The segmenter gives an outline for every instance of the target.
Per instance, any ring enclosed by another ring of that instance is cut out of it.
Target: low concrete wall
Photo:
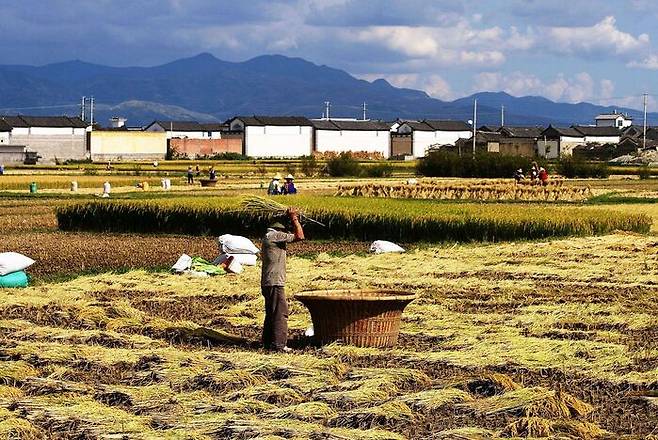
[[[53,162],[56,160],[65,160],[72,159],[77,160],[84,159],[87,154],[86,135],[65,135],[45,134],[41,135],[31,134],[26,135],[11,135],[11,145],[23,145],[27,147],[27,151],[36,151],[41,157],[40,162]]]
[[[191,158],[195,158],[199,156],[210,156],[221,153],[233,153],[242,154],[242,137],[230,137],[219,139],[201,139],[179,138],[174,138],[170,139],[170,149],[179,155],[183,155]]]
[[[22,146],[16,146],[12,145],[2,144],[0,147],[0,164],[5,165],[22,164],[24,160],[25,156],[24,152],[26,147]]]

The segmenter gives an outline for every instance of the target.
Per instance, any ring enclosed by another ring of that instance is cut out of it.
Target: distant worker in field
[[[187,170],[187,184],[189,185],[194,183],[194,177],[193,170],[191,166],[189,166]]]
[[[198,178],[201,174],[200,168],[198,164],[197,164],[195,169],[195,173]]]
[[[281,176],[278,172],[272,179],[268,187],[267,194],[270,195],[277,195],[281,194],[280,182]]]
[[[515,179],[516,183],[520,183],[521,181],[525,179],[525,177],[521,168],[520,168],[514,172],[513,177]]]
[[[4,175],[5,169],[4,164],[0,164],[0,176],[3,175]]]
[[[294,177],[290,174],[288,174],[285,178],[285,182],[283,186],[283,194],[296,194],[297,190],[294,184]]]
[[[532,184],[538,183],[539,177],[539,167],[537,163],[536,162],[532,162],[532,166],[530,172],[530,179]]]
[[[541,183],[543,186],[547,186],[548,184],[549,175],[548,174],[544,167],[540,167],[538,174],[538,178]]]
[[[287,243],[304,240],[305,238],[302,226],[299,220],[297,208],[289,208],[287,213],[292,223],[293,233],[286,232],[286,227],[278,222],[271,225],[267,230],[262,242],[262,266],[261,289],[265,302],[265,316],[262,337],[263,346],[266,349],[290,353],[291,349],[287,347],[288,329],[288,305],[285,293],[286,271],[286,249]]]
[[[210,166],[209,171],[209,179],[212,180],[216,180],[216,172],[213,166]]]

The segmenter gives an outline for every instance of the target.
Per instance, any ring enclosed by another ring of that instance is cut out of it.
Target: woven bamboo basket
[[[399,333],[402,312],[407,305],[417,297],[414,293],[386,290],[317,290],[298,293],[294,296],[307,307],[311,315],[316,339],[322,344],[326,344],[337,341],[352,345],[363,347],[391,347],[396,345]]]

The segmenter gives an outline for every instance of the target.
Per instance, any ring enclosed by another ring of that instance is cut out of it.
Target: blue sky
[[[205,52],[230,61],[241,61],[255,56],[274,53],[302,57],[313,62],[339,68],[365,79],[385,78],[394,85],[420,89],[439,99],[450,100],[479,91],[506,91],[516,96],[539,95],[561,102],[583,101],[641,108],[642,92],[650,92],[650,110],[658,111],[658,0],[490,0],[486,1],[438,0],[138,0],[1,0],[0,39],[3,48],[0,63],[37,65],[74,59],[110,65],[155,65]]]

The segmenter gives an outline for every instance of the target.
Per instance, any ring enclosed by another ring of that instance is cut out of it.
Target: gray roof
[[[208,131],[228,131],[229,129],[229,124],[221,123],[203,123],[199,125],[201,126],[203,130]]]
[[[622,117],[628,120],[632,120],[632,117],[623,114],[617,113],[613,113],[611,114],[601,114],[599,115],[594,119],[599,120],[615,120],[620,117]]]
[[[313,126],[312,122],[304,116],[265,116],[256,115],[252,116],[237,116],[230,121],[237,119],[241,121],[248,126]]]
[[[618,128],[614,127],[588,126],[573,125],[572,127],[579,132],[586,136],[620,136],[621,132]]]
[[[412,130],[417,131],[435,131],[434,129],[423,121],[403,121],[402,124],[405,124],[409,126]]]
[[[471,125],[463,121],[451,120],[424,120],[423,122],[431,127],[434,131],[471,131],[472,129]]]
[[[199,131],[206,131],[201,124],[196,121],[173,121],[157,120],[147,126],[146,129],[154,125],[158,125],[166,131],[179,131],[183,132],[188,131],[188,132]]]
[[[8,123],[1,119],[0,120],[0,132],[9,132],[13,129],[12,128]]]
[[[325,130],[357,131],[389,131],[392,124],[381,121],[362,121],[356,120],[352,121],[336,120],[322,120],[318,121],[311,121],[316,129]]]
[[[542,132],[544,131],[544,127],[538,126],[505,126],[498,129],[499,132],[504,134],[509,137],[516,138],[536,138],[540,137]]]
[[[61,127],[84,128],[89,125],[78,117],[58,116],[29,116],[19,115],[17,116],[0,116],[0,118],[13,128],[17,127],[21,128],[32,127]]]
[[[583,134],[574,128],[568,127],[570,128],[549,126],[546,130],[543,131],[541,135],[552,136],[550,135],[556,134],[560,136],[575,137],[579,138],[584,137]]]

